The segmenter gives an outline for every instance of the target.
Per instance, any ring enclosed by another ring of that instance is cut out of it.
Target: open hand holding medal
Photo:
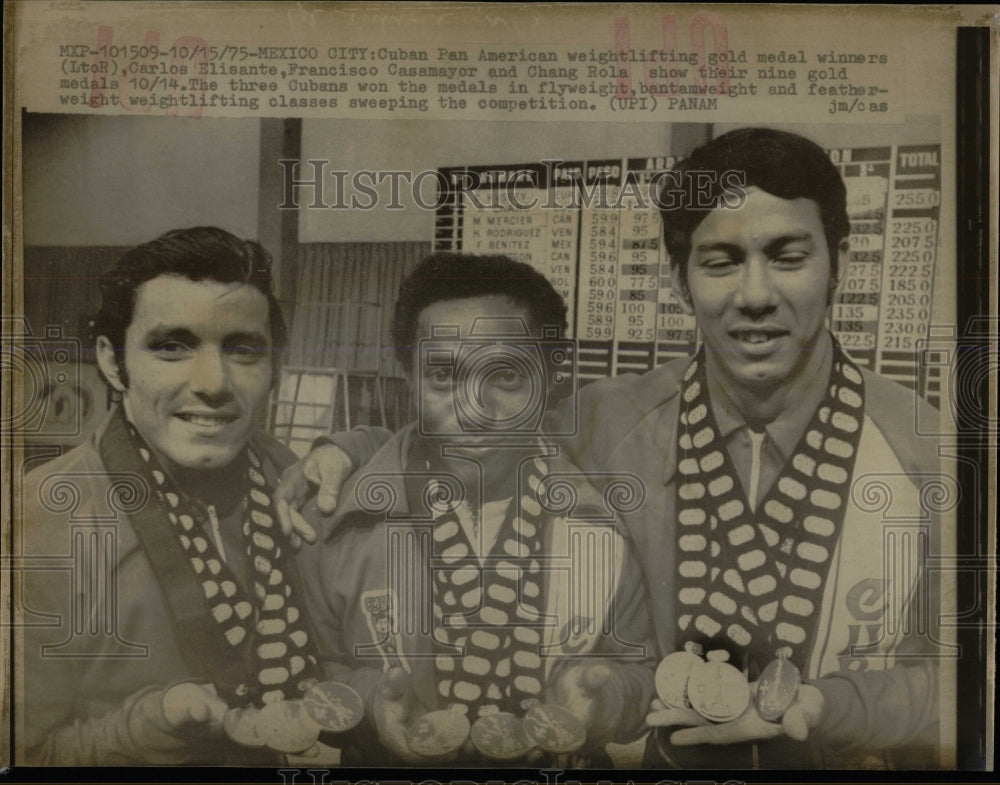
[[[530,741],[525,732],[522,718],[508,712],[498,712],[493,714],[482,716],[471,726],[471,740],[476,749],[488,759],[507,761],[523,758],[534,748],[534,742]]]
[[[231,708],[225,713],[222,724],[228,737],[243,746],[254,747],[267,747],[285,753],[301,753],[315,745],[322,731],[343,732],[357,725],[363,717],[363,706],[360,696],[349,686],[335,682],[323,682],[312,687],[301,700],[283,700],[268,704],[262,707]]]
[[[758,682],[751,685],[737,669],[722,660],[721,655],[709,652],[709,662],[692,663],[685,691],[689,706],[669,705],[662,694],[653,701],[645,722],[655,728],[681,728],[670,733],[670,745],[683,746],[703,744],[722,745],[765,740],[784,734],[796,740],[805,740],[822,715],[823,699],[818,689],[801,681],[797,668],[788,660],[779,658],[766,668]],[[666,697],[676,696],[676,684],[673,692],[666,693]],[[657,682],[658,694],[661,682],[659,678]]]
[[[687,688],[687,697],[691,707],[705,718],[714,722],[727,722],[735,719],[743,713],[751,699],[749,684],[742,672],[727,662],[728,654],[724,651],[714,651],[708,653],[706,662],[694,663],[689,672]]]
[[[410,749],[415,753],[429,760],[442,760],[461,747],[469,736],[471,726],[464,707],[456,705],[448,709],[433,711],[419,717],[409,728],[407,737]]]

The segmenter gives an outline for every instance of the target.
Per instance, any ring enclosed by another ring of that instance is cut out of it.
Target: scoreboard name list
[[[657,203],[649,196],[678,161],[670,156],[580,161],[554,161],[517,165],[451,167],[440,170],[440,181],[451,189],[439,197],[434,249],[505,255],[528,263],[549,279],[569,305],[569,336],[577,339],[580,383],[625,372],[644,372],[675,357],[692,353],[696,345],[696,324],[673,291]],[[828,150],[846,182],[850,223],[849,258],[845,279],[832,310],[832,328],[846,351],[859,363],[917,391],[935,405],[940,403],[940,369],[922,367],[918,360],[919,343],[928,338],[936,267],[940,202],[940,149],[938,145],[891,146]]]

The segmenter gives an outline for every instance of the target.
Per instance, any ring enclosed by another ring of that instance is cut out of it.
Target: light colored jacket
[[[21,571],[24,613],[23,696],[18,733],[30,763],[52,765],[115,765],[145,763],[260,764],[279,760],[273,756],[262,757],[223,738],[190,738],[183,749],[155,748],[159,742],[144,736],[132,713],[143,694],[184,681],[207,682],[207,673],[193,670],[183,654],[185,642],[177,637],[172,613],[128,516],[150,497],[140,474],[109,475],[99,449],[112,414],[86,442],[29,473],[24,479],[22,523],[25,570]],[[264,463],[264,473],[273,488],[281,469],[294,461],[294,454],[271,438],[259,432],[250,442]],[[192,572],[195,599],[204,599]]]
[[[332,517],[309,516],[320,533],[320,544],[299,556],[309,607],[329,676],[352,685],[370,707],[375,690],[389,668],[400,664],[409,671],[415,695],[427,711],[439,707],[429,620],[433,602],[429,593],[431,562],[427,546],[434,521],[428,509],[411,509],[404,481],[406,457],[415,429],[412,425],[395,434],[342,489],[338,509]],[[633,740],[640,732],[653,689],[651,664],[655,661],[648,612],[649,605],[631,546],[607,503],[578,469],[560,457],[544,458],[550,475],[559,475],[571,484],[577,500],[568,517],[551,517],[544,535],[542,611],[551,615],[543,633],[545,677],[550,680],[563,667],[583,657],[602,657],[614,662],[613,677],[620,697],[621,719],[616,739]],[[372,746],[360,755],[364,761],[383,760],[385,753]],[[376,734],[370,726],[358,736],[373,746]],[[392,607],[391,631],[384,623],[386,607]],[[573,586],[590,588],[587,598],[574,593]]]
[[[933,765],[940,734],[939,657],[954,656],[954,651],[941,643],[937,624],[940,595],[938,572],[925,570],[927,554],[941,554],[941,521],[927,503],[935,488],[949,484],[941,474],[937,440],[917,435],[917,422],[937,422],[937,412],[911,391],[862,368],[865,387],[865,413],[848,510],[829,574],[806,677],[825,695],[824,719],[812,737],[822,740],[823,765],[869,765],[868,753],[902,749],[902,765]],[[574,411],[566,405],[555,411],[554,433],[567,433],[574,417],[579,417],[575,434],[559,443],[569,460],[594,479],[613,472],[641,477],[645,492],[644,504],[621,515],[638,555],[648,591],[660,657],[675,650],[675,590],[677,434],[681,385],[691,358],[680,358],[641,375],[629,374],[593,382],[579,390]],[[330,438],[361,464],[388,435],[378,429],[360,429]],[[886,563],[906,567],[884,581]]]

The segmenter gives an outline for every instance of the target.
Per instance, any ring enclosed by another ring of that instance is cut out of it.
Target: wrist
[[[168,688],[150,687],[133,695],[125,705],[125,732],[132,747],[143,752],[143,759],[149,754],[167,754],[178,751],[187,746],[187,742],[180,731],[168,722],[164,709],[164,698]]]
[[[629,734],[626,719],[627,707],[625,691],[622,685],[617,663],[607,662],[611,674],[607,681],[600,689],[594,721],[596,739],[603,742],[612,741],[618,741]]]

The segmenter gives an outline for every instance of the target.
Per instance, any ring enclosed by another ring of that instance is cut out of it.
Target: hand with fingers
[[[335,509],[341,488],[353,472],[354,468],[352,460],[343,450],[332,444],[325,444],[314,449],[304,458],[286,469],[274,494],[274,502],[282,532],[288,537],[295,548],[300,548],[303,542],[316,543],[317,533],[301,514],[304,505],[314,497],[319,513],[326,515],[332,514]]]
[[[380,743],[398,759],[404,763],[413,764],[425,759],[411,749],[408,738],[408,728],[423,711],[414,694],[409,674],[401,667],[394,667],[388,673],[385,679],[377,688],[372,705],[372,721],[376,729]]]
[[[163,694],[162,704],[164,720],[172,727],[178,730],[190,725],[204,725],[210,731],[221,731],[223,719],[228,707],[225,701],[218,697],[214,685],[186,682],[169,687]]]
[[[606,742],[612,738],[621,721],[622,700],[612,681],[613,665],[606,661],[570,665],[559,673],[547,691],[546,697],[549,702],[561,705],[574,714],[586,726],[588,743]]]
[[[127,699],[121,711],[109,713],[102,721],[93,743],[99,756],[101,748],[114,749],[133,763],[160,765],[186,764],[199,756],[199,750],[213,737],[224,738],[223,719],[229,706],[217,695],[214,685],[185,682],[166,688],[153,688],[141,691]]]
[[[704,744],[715,745],[725,745],[767,740],[782,735],[802,742],[808,738],[810,730],[818,725],[823,712],[823,696],[817,688],[808,684],[801,684],[794,700],[778,722],[768,722],[761,717],[753,699],[740,716],[728,722],[713,723],[691,708],[669,708],[658,698],[653,700],[645,722],[651,727],[680,727],[670,735],[670,743],[675,746],[687,746]],[[757,683],[751,685],[751,694],[756,694]]]

